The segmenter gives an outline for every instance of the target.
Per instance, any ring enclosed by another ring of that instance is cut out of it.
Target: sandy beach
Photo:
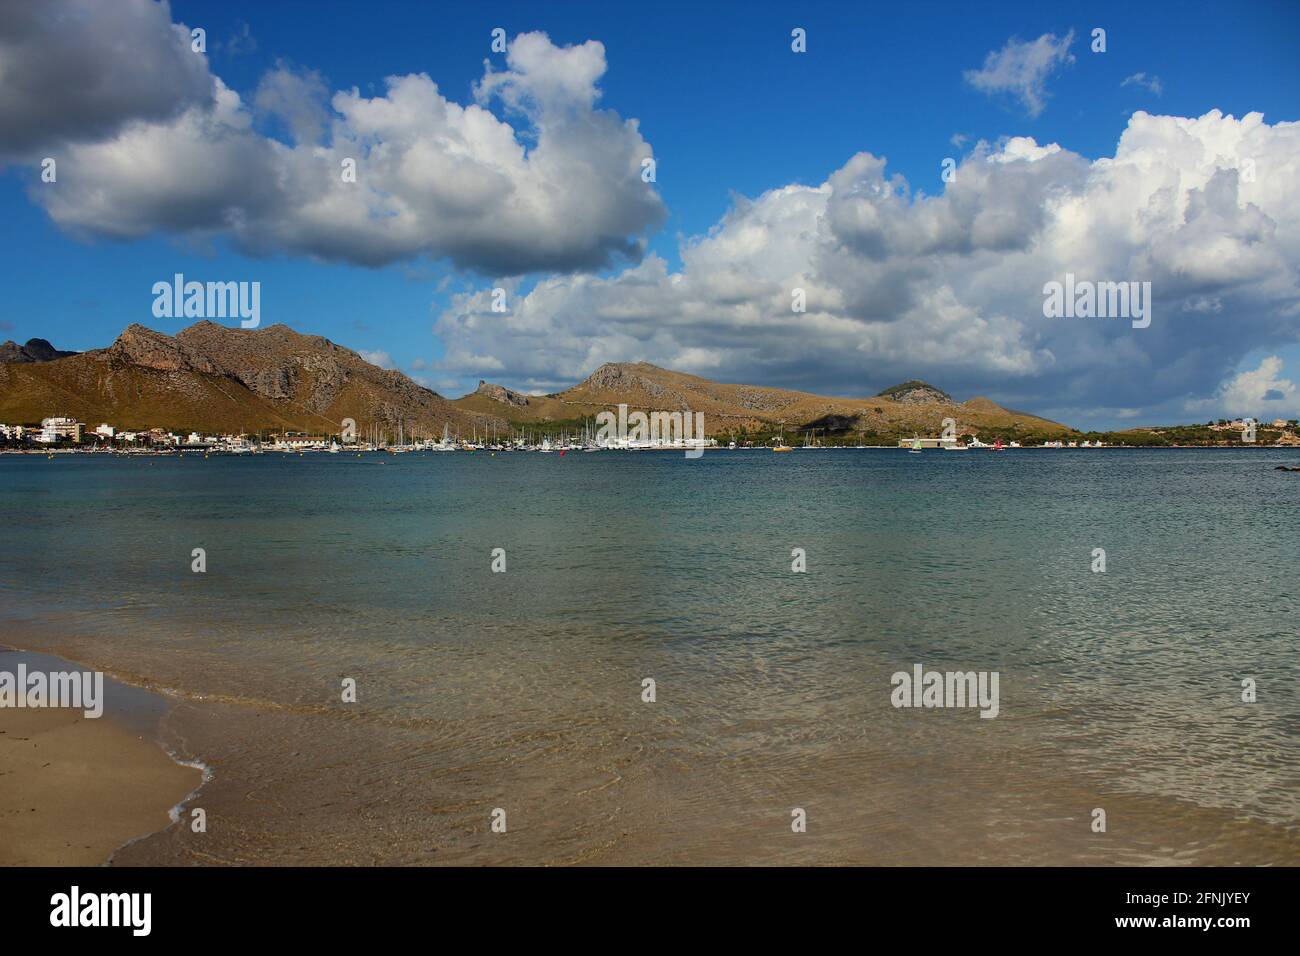
[[[118,687],[109,691],[110,713],[98,719],[87,719],[79,709],[0,709],[0,866],[100,865],[108,861],[114,851],[130,841],[164,829],[170,824],[169,811],[200,785],[201,771],[176,763],[153,739],[148,727],[156,723],[160,698],[151,706],[137,707],[143,691]],[[12,670],[19,660],[70,670],[76,667],[48,656],[0,650],[0,669]]]

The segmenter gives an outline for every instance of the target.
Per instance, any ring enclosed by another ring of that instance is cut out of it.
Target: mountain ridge
[[[444,425],[463,431],[491,424],[494,417],[467,413],[399,372],[375,367],[355,352],[319,336],[304,335],[280,323],[260,329],[230,328],[203,320],[171,336],[138,324],[129,325],[107,348],[72,354],[49,362],[0,364],[0,421],[34,422],[51,415],[70,414],[84,421],[107,421],[121,428],[188,428],[208,432],[279,430],[337,434],[344,418],[352,418],[362,434],[372,426],[394,435],[400,424],[413,434],[439,435]]]
[[[861,434],[881,438],[905,432],[939,434],[946,418],[954,418],[957,434],[1022,435],[1028,437],[1065,434],[1074,430],[1055,421],[1006,409],[982,395],[959,404],[944,391],[919,380],[904,382],[870,398],[829,397],[801,391],[756,385],[721,383],[643,362],[604,363],[580,383],[551,395],[530,395],[526,406],[500,410],[500,414],[518,426],[586,417],[621,403],[639,409],[703,412],[707,435],[784,429],[794,431],[814,430],[830,434]],[[477,390],[453,401],[467,410],[484,411],[489,407],[484,390],[504,387],[481,382]]]
[[[62,351],[54,348],[50,342],[41,338],[32,338],[22,345],[10,340],[0,343],[0,363],[21,363],[44,362],[77,354],[73,351]]]
[[[830,435],[861,435],[883,440],[897,434],[939,433],[951,417],[959,434],[1058,435],[1072,431],[1059,423],[1004,408],[981,396],[959,404],[942,390],[915,379],[871,397],[833,397],[769,386],[718,382],[644,362],[607,362],[570,388],[548,395],[529,395],[482,380],[475,391],[452,401],[396,370],[377,367],[346,346],[278,324],[256,329],[228,327],[204,320],[169,335],[134,322],[107,347],[41,361],[23,358],[0,364],[0,422],[32,423],[51,415],[72,415],[86,422],[107,421],[120,428],[187,428],[205,432],[300,431],[337,434],[344,418],[353,418],[361,434],[372,428],[394,436],[400,423],[409,435],[439,436],[445,426],[462,433],[492,429],[540,428],[583,420],[620,404],[643,410],[702,412],[707,434],[815,431]]]

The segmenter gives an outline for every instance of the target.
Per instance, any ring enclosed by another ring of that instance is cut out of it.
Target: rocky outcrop
[[[600,367],[579,386],[598,391],[626,391],[636,389],[655,397],[661,396],[664,390],[663,384],[637,371],[642,368],[650,370],[661,371],[652,366],[641,363],[606,363]]]
[[[436,392],[419,385],[397,370],[380,368],[363,359],[358,353],[320,336],[300,334],[282,323],[251,331],[203,321],[179,332],[177,342],[203,356],[224,374],[263,398],[282,406],[289,405],[322,414],[349,395],[364,403],[362,414],[384,422],[431,418],[441,422],[458,414]]]
[[[221,369],[203,355],[189,348],[172,337],[159,333],[138,324],[132,324],[122,332],[106,352],[107,357],[112,361],[163,371],[202,372],[212,374],[221,374]]]
[[[223,374],[235,380],[260,396],[275,402],[296,401],[318,413],[329,407],[349,383],[352,373],[364,367],[378,379],[381,371],[363,360],[356,354],[321,337],[302,335],[280,324],[257,330],[236,329],[205,321],[181,331],[176,337],[179,342],[208,359]]]
[[[909,405],[930,404],[955,404],[951,396],[939,389],[919,380],[912,380],[886,389],[877,394],[881,397],[888,398],[896,402]]]
[[[505,387],[480,380],[475,394],[482,395],[494,401],[517,407],[526,407],[529,403],[528,397]]]

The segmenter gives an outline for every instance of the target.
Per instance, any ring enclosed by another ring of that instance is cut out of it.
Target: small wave
[[[197,758],[193,759],[182,758],[168,747],[162,747],[172,761],[179,765],[190,768],[199,770],[201,774],[201,780],[197,786],[167,812],[173,825],[180,822],[183,810],[188,803],[193,800],[214,776],[214,772],[210,766]]]

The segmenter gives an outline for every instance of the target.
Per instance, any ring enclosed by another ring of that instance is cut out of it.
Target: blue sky
[[[875,9],[863,4],[663,3],[632,9],[614,4],[193,2],[174,0],[170,20],[207,30],[207,69],[249,105],[268,72],[316,73],[330,93],[355,87],[363,99],[384,97],[386,77],[426,73],[448,102],[469,106],[488,59],[499,72],[507,58],[489,51],[491,29],[502,26],[510,37],[539,30],[557,49],[599,40],[604,57],[596,107],[635,121],[656,162],[661,216],[630,232],[670,276],[689,269],[680,249],[708,233],[741,202],[787,186],[819,187],[861,151],[887,160],[885,176],[902,175],[912,195],[944,193],[939,167],[947,156],[964,163],[982,139],[995,151],[1012,136],[1060,146],[1087,161],[1112,156],[1135,111],[1180,118],[1261,112],[1267,125],[1300,120],[1300,14],[1295,3],[1171,4],[913,3]],[[825,315],[820,349],[796,328],[740,360],[737,345],[751,341],[736,318],[712,328],[707,319],[669,340],[642,323],[613,329],[605,342],[547,356],[510,325],[485,332],[483,322],[439,317],[475,313],[474,295],[504,282],[518,298],[551,279],[565,283],[563,305],[548,313],[540,295],[529,302],[529,322],[564,325],[568,312],[589,307],[583,275],[619,284],[592,307],[609,309],[609,297],[624,295],[637,256],[502,277],[469,257],[419,250],[378,266],[320,259],[298,244],[274,241],[255,251],[218,229],[151,227],[124,239],[71,211],[57,224],[40,198],[33,156],[59,147],[52,141],[12,150],[0,179],[0,208],[6,227],[0,338],[45,337],[61,348],[101,348],[132,321],[173,333],[189,322],[153,318],[151,285],[179,271],[198,279],[251,279],[262,283],[262,318],[391,358],[394,365],[453,396],[483,377],[531,390],[560,386],[583,375],[587,359],[646,359],[711,376],[864,395],[911,371],[965,396],[979,393],[1081,424],[1105,426],[1144,420],[1191,420],[1225,412],[1232,377],[1277,355],[1282,381],[1300,380],[1297,322],[1284,288],[1295,279],[1293,232],[1277,236],[1270,281],[1284,289],[1261,302],[1213,298],[1222,318],[1236,307],[1269,313],[1215,333],[1197,325],[1195,353],[1179,353],[1175,336],[1077,341],[1006,343],[1008,332],[968,345],[970,359],[939,359],[893,332],[865,333],[851,366],[826,357],[843,350],[831,330],[838,321],[871,321],[870,312]],[[1010,43],[1049,36],[1060,42],[1073,31],[1068,57],[1041,80],[1041,113],[1015,92],[988,92],[964,76]],[[1135,368],[1187,368],[1148,393],[1131,392],[1110,403],[1117,387],[1061,355],[1068,345],[1072,354],[1147,351]],[[993,280],[969,275],[957,297],[973,314],[993,310],[1027,324],[1034,321],[1021,302],[1002,308],[983,297]],[[535,132],[501,97],[483,102],[530,149]],[[253,115],[259,136],[289,142],[284,117]],[[1259,410],[1296,417],[1300,404],[1290,391]],[[808,52],[791,53],[790,30],[806,28]],[[1105,54],[1088,50],[1093,27],[1107,29]],[[480,373],[465,356],[489,356]],[[1028,357],[1001,360],[997,348]],[[561,180],[549,189],[583,188]]]

